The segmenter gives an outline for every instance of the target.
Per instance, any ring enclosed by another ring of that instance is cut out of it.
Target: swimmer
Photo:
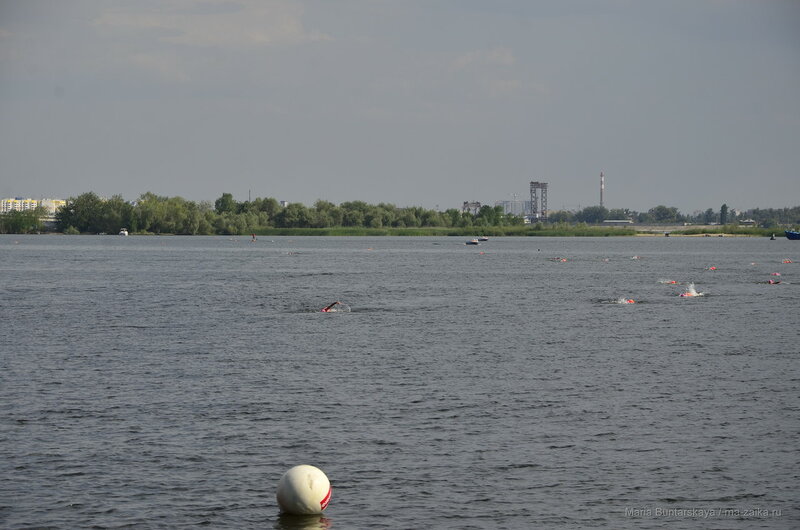
[[[321,312],[330,312],[334,311],[334,307],[341,304],[341,302],[337,301],[336,301],[325,307],[326,308],[321,309]]]
[[[633,299],[631,298],[622,297],[615,299],[611,300],[607,300],[601,301],[601,303],[622,304],[633,304],[638,303]]]
[[[679,297],[692,297],[703,296],[704,293],[700,293],[696,291],[694,283],[690,283],[688,286],[687,291],[685,292],[680,293]]]

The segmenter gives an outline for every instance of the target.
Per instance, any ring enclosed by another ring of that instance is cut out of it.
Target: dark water
[[[303,528],[797,528],[800,524],[800,461],[797,441],[800,428],[800,243],[749,238],[496,238],[478,247],[463,246],[463,238],[290,238],[162,237],[0,236],[0,525],[7,528],[156,527]],[[300,521],[279,517],[274,491],[281,473],[300,462],[319,466],[331,480],[334,495],[324,517]],[[318,310],[335,299],[348,303],[351,313],[325,314]],[[685,287],[659,281],[695,282],[703,297],[679,298]],[[636,299],[636,304],[608,303],[622,297]]]

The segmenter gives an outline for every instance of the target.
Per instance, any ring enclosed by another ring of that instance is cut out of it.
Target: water
[[[7,528],[151,527],[306,528],[791,528],[800,526],[797,434],[800,426],[800,373],[797,318],[800,313],[800,245],[763,238],[497,238],[478,246],[464,246],[464,238],[283,238],[63,236],[0,236],[0,524]],[[300,462],[319,466],[331,480],[334,495],[324,516],[301,521],[279,516],[274,490],[281,473]],[[325,315],[318,310],[338,299],[352,311]],[[679,298],[690,281],[705,297]],[[781,285],[767,285],[771,272],[781,272]],[[635,304],[609,303],[634,298]]]

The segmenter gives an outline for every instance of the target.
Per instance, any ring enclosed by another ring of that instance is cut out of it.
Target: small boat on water
[[[128,236],[129,234],[127,228],[121,228],[118,235],[123,236]]]
[[[479,243],[478,239],[472,239],[465,242],[466,245],[479,245]]]
[[[787,239],[792,240],[800,240],[800,231],[788,230],[786,230],[785,233]]]
[[[488,236],[480,236],[478,239],[478,241],[482,242],[487,241],[489,240]]]

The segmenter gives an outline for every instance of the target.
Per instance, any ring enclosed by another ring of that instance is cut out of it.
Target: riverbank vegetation
[[[660,205],[643,212],[620,208],[610,210],[601,206],[589,206],[576,212],[556,211],[549,214],[548,218],[552,222],[600,224],[608,220],[625,220],[642,225],[717,225],[727,227],[735,227],[744,224],[751,226],[776,229],[800,224],[800,206],[789,208],[757,208],[741,211],[732,209],[723,203],[718,212],[710,208],[690,214],[682,214],[677,208]]]
[[[682,230],[676,230],[671,232],[672,235],[734,235],[757,236],[769,237],[772,235],[778,235],[783,236],[783,231],[772,228],[765,228],[749,226],[726,225],[711,228],[701,227],[696,228],[688,227]]]
[[[56,213],[56,230],[64,232],[75,231],[82,233],[115,233],[123,226],[133,233],[194,235],[266,233],[270,230],[286,229],[305,230],[345,229],[351,233],[366,229],[477,228],[521,226],[525,223],[521,217],[505,214],[501,207],[484,206],[474,213],[450,209],[443,212],[416,207],[401,208],[385,203],[374,205],[361,201],[349,201],[338,205],[319,199],[312,208],[299,203],[283,205],[273,198],[258,198],[252,201],[238,202],[227,192],[213,203],[188,201],[180,197],[163,197],[150,193],[143,194],[136,202],[128,203],[119,195],[105,201],[90,191],[70,200]]]
[[[40,207],[33,210],[17,211],[11,211],[0,215],[0,234],[16,234],[37,233],[45,230],[45,225],[43,220],[47,214],[46,209]]]
[[[502,206],[481,206],[478,210],[462,211],[455,208],[439,211],[417,207],[400,207],[387,203],[371,204],[361,201],[350,201],[337,204],[318,199],[311,208],[301,203],[279,203],[275,198],[261,198],[240,202],[227,192],[213,202],[196,202],[177,197],[164,197],[147,192],[134,201],[126,201],[119,194],[104,200],[91,191],[66,200],[66,205],[57,211],[54,218],[47,219],[47,212],[42,209],[0,215],[0,233],[35,233],[49,230],[67,234],[90,233],[116,234],[123,227],[136,234],[213,235],[402,235],[503,236],[594,236],[633,235],[645,225],[673,227],[671,234],[678,235],[717,234],[767,235],[800,224],[800,207],[777,209],[755,209],[742,212],[730,209],[724,203],[718,212],[711,209],[690,215],[682,215],[677,208],[660,205],[645,212],[590,206],[575,212],[551,210],[545,223],[526,224],[522,216],[506,213]],[[681,230],[674,230],[676,226],[687,225]],[[707,225],[700,229],[693,224]]]
[[[453,236],[474,237],[478,235],[490,237],[507,236],[537,236],[550,237],[587,236],[598,237],[635,235],[637,231],[627,228],[599,227],[582,224],[574,225],[547,225],[539,223],[532,225],[503,226],[483,227],[455,227],[451,228],[439,227],[397,228],[349,228],[345,227],[327,228],[271,228],[259,230],[253,233],[260,235],[273,235],[296,236],[310,235],[325,236]]]
[[[505,236],[514,235],[581,236],[633,235],[634,231],[628,228],[592,227],[584,223],[526,224],[522,217],[505,213],[500,206],[483,206],[476,212],[449,209],[442,212],[418,207],[400,208],[388,203],[374,205],[361,201],[349,201],[338,205],[319,199],[311,208],[299,203],[282,205],[272,197],[237,203],[230,194],[225,193],[212,204],[204,202],[197,203],[178,197],[161,197],[151,193],[144,194],[136,202],[128,203],[119,195],[105,201],[92,192],[67,200],[67,205],[56,213],[56,230],[66,233],[116,233],[122,226],[136,234],[225,235],[255,234],[260,235],[391,235]]]

